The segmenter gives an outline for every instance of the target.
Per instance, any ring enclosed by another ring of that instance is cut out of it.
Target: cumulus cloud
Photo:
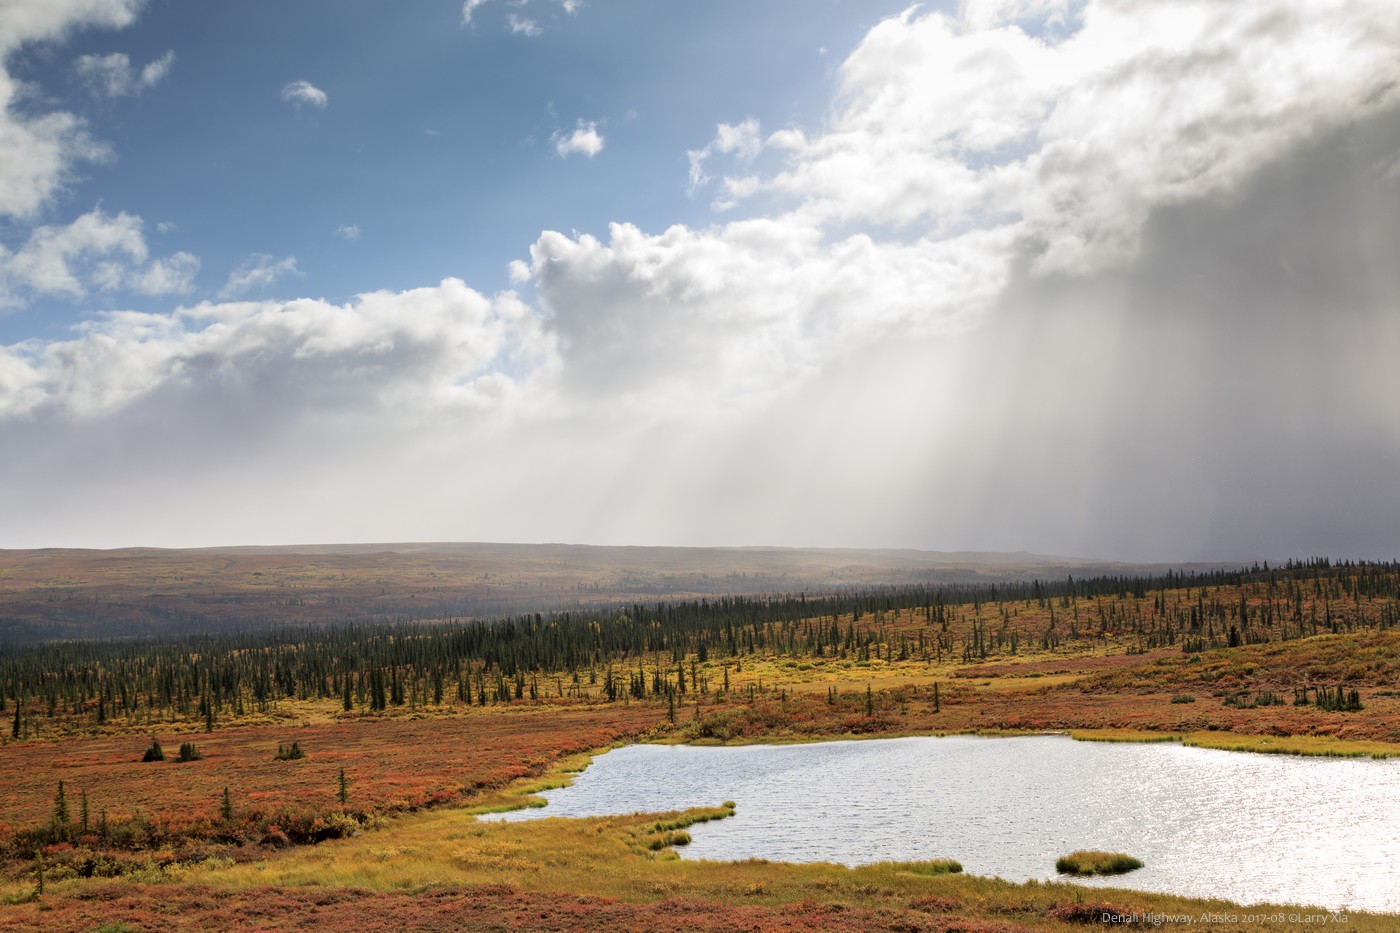
[[[816,372],[834,356],[906,324],[919,334],[950,333],[966,327],[982,301],[993,298],[1000,281],[983,257],[999,250],[976,233],[956,242],[919,242],[884,248],[864,235],[828,243],[812,228],[782,220],[736,222],[716,232],[698,232],[679,225],[652,237],[631,225],[613,224],[609,241],[547,233],[533,246],[531,270],[541,303],[560,337],[570,393],[577,397],[604,395],[630,398],[650,415],[663,414],[675,403],[723,407],[784,390]]]
[[[18,306],[32,296],[56,296],[76,300],[87,296],[94,289],[108,291],[125,287],[150,295],[188,292],[199,264],[195,256],[181,252],[145,265],[148,254],[140,217],[123,212],[110,216],[98,208],[65,225],[46,225],[33,229],[24,245],[12,252],[0,245],[0,306]]]
[[[0,7],[0,216],[30,217],[56,194],[74,162],[103,159],[109,155],[107,148],[92,139],[81,120],[73,114],[59,110],[21,112],[14,107],[18,86],[3,65],[11,53],[26,43],[56,40],[84,26],[118,28],[131,24],[143,0],[15,0]]]
[[[714,154],[733,155],[743,162],[749,162],[760,153],[764,145],[760,132],[760,123],[755,117],[748,117],[738,125],[719,124],[714,138],[702,148],[688,151],[689,171],[687,193],[692,196],[712,180],[706,170],[706,164]],[[792,136],[784,136],[785,141]]]
[[[534,37],[540,35],[542,31],[537,22],[527,17],[512,13],[507,15],[507,23],[512,33],[529,37]]]
[[[74,338],[45,345],[0,348],[0,418],[29,415],[42,410],[61,417],[86,419],[117,411],[160,392],[260,393],[269,404],[352,410],[371,404],[389,408],[407,398],[415,405],[475,406],[506,391],[512,382],[497,371],[514,358],[531,359],[546,348],[532,312],[510,294],[488,299],[454,279],[437,286],[397,293],[368,293],[343,306],[322,301],[206,303],[167,314],[113,311],[79,327]]]
[[[295,256],[287,256],[279,259],[269,254],[256,253],[248,256],[230,273],[226,283],[218,295],[222,298],[229,298],[265,290],[287,276],[301,275]]]
[[[469,25],[472,21],[473,16],[477,9],[484,4],[487,0],[464,0],[462,8],[462,25]]]
[[[131,286],[135,291],[149,295],[189,294],[193,289],[194,279],[200,267],[200,261],[192,254],[180,251],[166,258],[155,260],[146,268],[138,271],[130,278]]]
[[[282,88],[280,95],[283,100],[297,107],[305,105],[324,110],[328,103],[328,96],[324,91],[305,80],[298,79],[289,83]]]
[[[842,66],[839,99],[829,130],[797,151],[790,166],[770,181],[773,188],[796,197],[815,222],[860,222],[956,231],[966,226],[1014,225],[1037,250],[1041,271],[1085,271],[1130,256],[1147,215],[1158,206],[1224,192],[1262,165],[1338,121],[1376,112],[1400,99],[1400,26],[1381,0],[1279,0],[1241,5],[1198,2],[1127,5],[1105,2],[1084,4],[1076,31],[1060,36],[1024,32],[1019,22],[1029,14],[1049,18],[1069,11],[1066,5],[1025,0],[988,1],[965,5],[962,16],[911,11],[877,25]]]
[[[163,56],[148,63],[138,71],[133,69],[129,57],[121,52],[102,55],[93,54],[81,56],[75,63],[76,71],[94,95],[113,98],[137,94],[155,85],[168,74],[174,60],[174,51],[167,51]]]
[[[570,133],[557,132],[550,138],[559,157],[567,157],[574,154],[581,154],[591,159],[604,149],[605,137],[599,133],[596,122],[579,119],[574,130]]]
[[[543,29],[537,20],[512,11],[506,15],[506,27],[514,34],[532,37],[540,35]],[[462,22],[464,26],[472,24],[476,12],[486,4],[489,0],[464,0],[462,10]],[[582,0],[558,0],[563,12],[570,15],[576,14],[583,6]],[[512,0],[514,7],[524,8],[530,0]]]

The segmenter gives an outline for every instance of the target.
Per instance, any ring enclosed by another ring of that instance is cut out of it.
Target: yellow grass
[[[1232,734],[1224,732],[1192,732],[1183,738],[1183,744],[1199,747],[1234,751],[1326,757],[1360,757],[1383,758],[1400,757],[1400,744],[1371,741],[1356,741],[1324,736],[1290,736],[1282,737]]]
[[[1101,742],[1154,743],[1181,741],[1181,734],[1127,729],[1096,729],[1094,730],[1071,730],[1069,734],[1075,739],[1081,741]]]
[[[1064,673],[1022,677],[1008,676],[994,678],[989,681],[976,681],[975,685],[980,691],[998,693],[1028,692],[1054,686],[1062,686],[1083,679],[1084,674]]]
[[[639,903],[669,898],[694,898],[713,902],[783,904],[806,900],[874,907],[901,905],[931,895],[951,901],[962,914],[995,918],[1010,912],[1030,919],[1056,905],[1081,899],[1125,903],[1160,913],[1240,913],[1239,909],[1225,903],[1101,888],[1088,893],[1065,882],[1014,884],[1000,880],[953,874],[929,874],[924,863],[889,862],[850,869],[831,864],[787,864],[762,861],[719,862],[679,859],[673,850],[651,851],[658,825],[676,825],[696,816],[698,811],[585,819],[550,818],[512,823],[478,821],[464,810],[437,810],[394,819],[385,830],[282,853],[251,864],[188,869],[183,880],[240,889],[262,885],[363,888],[378,891],[417,892],[440,887],[492,883],[540,893],[569,891]],[[1392,918],[1352,914],[1348,928],[1356,933],[1396,929]]]
[[[1246,735],[1221,731],[1196,731],[1184,734],[1122,729],[1101,729],[1097,730],[1071,730],[1070,735],[1077,740],[1086,741],[1139,743],[1180,742],[1187,746],[1230,751],[1322,757],[1366,757],[1379,759],[1400,757],[1400,744],[1372,741],[1355,741],[1326,736],[1270,736]]]

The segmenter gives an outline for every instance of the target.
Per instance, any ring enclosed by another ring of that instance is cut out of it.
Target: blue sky
[[[704,146],[718,123],[756,116],[766,125],[820,126],[832,92],[834,68],[877,20],[902,9],[901,3],[827,1],[592,3],[570,14],[555,0],[484,3],[464,25],[461,2],[382,3],[329,0],[195,4],[156,0],[126,30],[77,29],[68,40],[23,47],[11,60],[12,74],[37,86],[45,109],[61,108],[81,116],[115,156],[108,162],[78,166],[72,185],[43,212],[47,222],[65,222],[95,207],[143,217],[153,253],[186,250],[201,260],[192,291],[177,299],[216,298],[231,272],[253,254],[296,259],[297,273],[237,297],[324,297],[342,300],[362,291],[411,288],[456,275],[486,293],[507,287],[506,263],[521,258],[542,229],[604,233],[611,221],[627,220],[653,232],[675,223],[703,225],[716,221],[709,199],[688,197],[686,151]],[[41,296],[22,312],[0,316],[0,341],[54,336],[89,312],[151,303],[118,290],[77,300]],[[84,55],[125,54],[136,69],[171,52],[175,55],[168,75],[149,88],[118,98],[93,95],[74,63]],[[595,123],[606,147],[597,156],[559,156],[550,137],[575,130],[579,120]],[[326,106],[288,104],[280,91],[300,79],[326,93]],[[537,23],[536,36],[511,32],[510,16]],[[15,250],[29,225],[12,223],[3,242]],[[336,231],[354,227],[355,241]]]
[[[921,5],[843,0],[545,0],[177,3],[172,0],[12,0],[0,6],[0,547],[255,544],[429,540],[977,549],[1163,561],[1400,556],[1400,265],[1400,23],[1391,0],[961,0]]]

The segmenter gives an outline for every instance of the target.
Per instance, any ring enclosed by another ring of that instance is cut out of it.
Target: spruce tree
[[[67,828],[70,818],[69,808],[67,802],[64,781],[60,780],[58,783],[52,819],[52,826],[55,835],[61,838],[66,835]]]

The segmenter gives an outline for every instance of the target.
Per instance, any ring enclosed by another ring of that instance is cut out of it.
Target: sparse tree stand
[[[279,743],[278,749],[275,759],[279,761],[300,759],[306,756],[298,741],[293,741],[289,748]]]

